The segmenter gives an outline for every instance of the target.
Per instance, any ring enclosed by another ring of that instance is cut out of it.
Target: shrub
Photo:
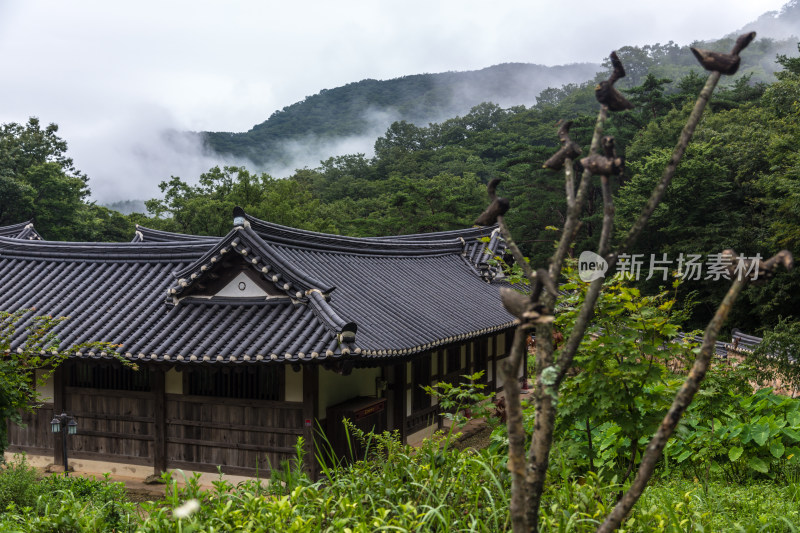
[[[41,493],[41,488],[37,483],[39,476],[38,471],[28,463],[24,455],[15,455],[13,459],[0,469],[0,512],[6,510],[10,503],[20,507],[32,507]]]
[[[1,531],[72,532],[134,531],[136,518],[133,505],[128,500],[123,483],[111,483],[107,478],[102,479],[57,475],[41,478],[37,470],[28,464],[23,454],[10,461],[0,473],[0,504],[4,513],[0,515],[0,527]]]
[[[676,438],[671,441],[664,450],[666,460],[689,469],[697,477],[703,478],[702,469],[712,469],[731,481],[741,482],[750,477],[780,478],[794,471],[793,465],[800,465],[800,400],[773,394],[770,389],[763,389],[752,395],[742,396],[731,392],[727,394],[727,407],[717,412],[716,417],[706,417],[701,411],[690,408],[684,421],[678,428]]]

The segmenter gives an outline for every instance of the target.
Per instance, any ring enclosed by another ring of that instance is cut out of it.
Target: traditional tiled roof
[[[28,240],[42,240],[41,236],[36,231],[31,220],[13,225],[0,227],[0,236]]]
[[[732,339],[730,344],[728,345],[731,350],[742,352],[752,352],[760,345],[764,338],[747,334],[736,328],[732,329]]]
[[[132,359],[191,362],[299,361],[345,357],[368,360],[407,356],[513,326],[513,319],[500,304],[497,285],[485,260],[490,254],[502,253],[502,241],[492,227],[397,237],[352,238],[294,229],[246,217],[223,238],[182,235],[139,227],[132,243],[61,243],[0,237],[0,311],[36,307],[36,313],[71,317],[56,329],[63,348],[94,340],[122,344],[119,352]],[[241,279],[259,286],[257,296],[232,297],[228,286]],[[480,238],[487,238],[492,252],[487,252]],[[22,342],[21,336],[14,340],[13,349]]]

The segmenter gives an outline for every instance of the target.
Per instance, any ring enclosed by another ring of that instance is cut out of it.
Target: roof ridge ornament
[[[246,214],[243,208],[239,206],[235,206],[233,210],[233,223],[234,227],[238,229],[245,227],[250,227],[250,222],[246,219]]]
[[[356,323],[351,321],[345,321],[331,306],[324,292],[317,288],[313,288],[306,291],[311,309],[323,323],[332,331],[336,333],[337,340],[341,344],[351,344],[355,342],[356,335],[358,327]]]

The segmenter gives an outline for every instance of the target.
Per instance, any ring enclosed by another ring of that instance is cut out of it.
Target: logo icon
[[[585,251],[580,254],[578,262],[578,274],[580,279],[584,282],[589,283],[597,279],[603,278],[608,268],[608,264],[602,256],[590,251]]]

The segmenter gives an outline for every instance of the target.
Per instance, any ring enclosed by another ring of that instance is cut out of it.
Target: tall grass
[[[0,532],[110,532],[134,532],[138,520],[134,504],[129,502],[123,484],[110,482],[107,478],[102,479],[57,475],[42,478],[37,470],[28,464],[24,456],[18,456],[3,467],[0,475]]]
[[[346,531],[355,532],[389,531],[402,532],[433,531],[497,532],[507,530],[508,476],[498,457],[487,453],[465,453],[451,447],[452,437],[442,436],[426,441],[419,449],[402,444],[396,433],[366,434],[350,426],[351,439],[360,441],[366,451],[365,459],[349,463],[335,456],[324,437],[320,439],[318,457],[322,478],[315,483],[299,468],[303,463],[302,441],[296,448],[297,458],[274,470],[269,484],[254,480],[235,487],[223,481],[218,482],[212,491],[201,490],[196,477],[189,478],[182,487],[168,477],[166,505],[152,505],[145,508],[147,517],[138,529],[143,532],[190,531]],[[184,516],[185,501],[198,501],[192,514]]]

